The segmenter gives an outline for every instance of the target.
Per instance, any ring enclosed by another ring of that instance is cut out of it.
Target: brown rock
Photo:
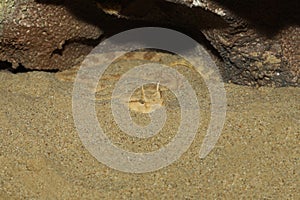
[[[13,63],[15,68],[19,63],[30,69],[64,69],[80,62],[85,55],[96,45],[102,32],[109,35],[123,29],[125,19],[130,25],[125,28],[142,26],[161,26],[174,28],[188,34],[196,39],[208,49],[216,60],[219,66],[225,81],[246,85],[267,85],[284,86],[291,85],[300,86],[299,51],[299,38],[300,32],[299,23],[298,0],[293,0],[285,2],[266,0],[237,1],[203,0],[100,0],[96,2],[79,0],[74,1],[66,0],[39,1],[27,0],[17,1],[11,0],[5,2],[14,2],[9,4],[2,3],[6,9],[6,14],[2,15],[0,45],[0,60]],[[107,16],[103,15],[102,11],[110,15],[112,23],[105,26],[103,21]]]
[[[206,44],[208,49],[215,49],[226,66],[220,66],[225,80],[236,83],[246,85],[273,85],[280,86],[293,85],[295,86],[300,85],[300,71],[299,67],[300,61],[299,39],[300,31],[299,26],[300,18],[298,10],[298,1],[294,0],[285,2],[266,0],[238,1],[224,1],[216,0],[212,1],[204,0],[167,0],[141,1],[136,0],[132,1],[114,1],[114,6],[108,1],[102,1],[99,6],[107,13],[121,17],[142,20],[149,22],[162,22],[157,25],[171,26],[184,29],[197,38],[203,34],[212,46]],[[141,15],[138,8],[145,3],[148,9]],[[203,42],[203,37],[199,39]],[[115,5],[119,2],[119,6]],[[114,10],[117,6],[118,10]]]
[[[84,55],[88,54],[97,40],[102,34],[96,23],[97,11],[92,17],[90,14],[92,7],[90,3],[84,3],[84,1],[60,1],[63,3],[56,3],[53,0],[52,4],[39,3],[32,0],[22,1],[11,0],[3,3],[2,9],[5,17],[1,23],[0,52],[0,60],[11,62],[14,68],[21,64],[29,69],[48,70],[64,69],[79,63],[83,58]],[[65,5],[71,5],[77,7],[78,15],[74,15]]]

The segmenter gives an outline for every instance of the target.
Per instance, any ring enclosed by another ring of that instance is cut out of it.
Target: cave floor
[[[269,88],[265,87],[257,88],[225,84],[227,99],[227,108],[226,119],[222,133],[215,147],[206,158],[200,159],[198,154],[209,123],[210,115],[209,96],[204,84],[192,78],[190,79],[199,99],[201,118],[197,134],[193,142],[186,152],[172,164],[156,171],[138,174],[122,172],[111,168],[100,162],[90,154],[83,144],[76,129],[72,112],[72,94],[73,84],[56,80],[54,73],[40,72],[31,72],[15,74],[0,71],[0,88],[1,98],[0,123],[0,199],[34,198],[39,199],[92,199],[96,198],[135,199],[218,199],[222,198],[231,199],[235,198],[242,199],[246,198],[261,199],[299,199],[299,162],[300,150],[299,145],[300,123],[300,88]],[[176,133],[176,128],[180,120],[178,104],[170,93],[165,92],[167,112],[169,118],[160,134],[149,139],[141,139],[128,136],[119,129],[114,121],[110,109],[110,104],[106,101],[96,102],[95,106],[99,122],[108,136],[116,145],[129,151],[143,152],[154,151],[167,144]],[[144,114],[131,113],[136,123],[147,124],[150,119]]]

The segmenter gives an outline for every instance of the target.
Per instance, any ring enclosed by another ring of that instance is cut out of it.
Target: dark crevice
[[[229,10],[236,15],[240,17],[246,21],[266,36],[272,38],[281,30],[292,25],[299,25],[300,23],[299,0],[279,1],[281,0],[249,0],[245,1],[229,0],[212,0],[215,2]]]
[[[0,61],[0,70],[3,71],[10,71],[8,69],[12,68],[12,63],[5,61]]]
[[[27,69],[26,67],[19,63],[19,65],[15,68],[12,67],[12,63],[5,61],[0,61],[0,72],[2,71],[9,72],[15,74],[20,73],[24,73],[36,71],[41,71],[53,73],[58,72],[58,70],[41,70],[31,69]]]
[[[104,36],[102,34],[100,37],[96,39],[80,38],[73,39],[67,40],[60,46],[62,47],[55,49],[51,54],[51,58],[54,55],[58,55],[63,56],[63,53],[68,46],[69,45],[75,43],[82,44],[88,46],[94,47],[98,45],[103,39]]]
[[[63,55],[64,47],[63,48],[57,49],[55,49],[51,54],[51,58],[53,55],[57,55],[62,56]]]

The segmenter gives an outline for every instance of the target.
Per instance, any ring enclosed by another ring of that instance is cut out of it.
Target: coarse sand
[[[271,88],[263,87],[257,88],[225,84],[227,96],[227,115],[222,133],[215,147],[206,158],[200,159],[198,154],[208,125],[210,116],[208,92],[196,86],[201,112],[201,123],[196,137],[189,149],[176,161],[168,166],[153,172],[137,174],[118,171],[98,162],[83,145],[76,130],[72,114],[72,83],[67,83],[56,80],[54,73],[40,72],[31,72],[14,74],[6,72],[0,72],[0,92],[1,96],[0,125],[0,199],[156,199],[300,199],[300,169],[299,165],[300,151],[299,139],[300,129],[300,88]],[[171,94],[165,94],[167,111],[170,112],[166,127],[159,135],[149,139],[132,138],[119,130],[113,120],[109,102],[95,103],[99,122],[107,134],[117,145],[130,151],[144,152],[154,151],[167,144],[175,134],[171,129],[176,129],[180,119],[175,115],[179,111],[178,107]],[[138,123],[144,123],[141,115],[132,113],[132,118]]]

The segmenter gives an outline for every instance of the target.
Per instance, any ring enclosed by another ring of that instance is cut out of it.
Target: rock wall
[[[2,14],[0,38],[0,60],[12,63],[12,67],[15,68],[22,64],[27,69],[50,70],[64,69],[79,63],[85,55],[89,53],[93,46],[97,44],[102,33],[97,24],[97,12],[90,12],[94,9],[90,2],[86,3],[83,1],[64,1],[61,3],[55,3],[55,0],[50,3],[41,3],[31,0],[8,0],[2,4]],[[68,8],[73,5],[78,11],[79,15],[75,16]]]
[[[12,63],[14,68],[20,64],[29,69],[53,70],[57,69],[62,70],[79,63],[88,52],[100,41],[103,34],[108,36],[119,31],[140,26],[162,26],[181,30],[195,38],[207,48],[217,60],[223,76],[226,81],[244,85],[295,86],[300,86],[300,59],[299,40],[300,30],[299,26],[300,18],[298,2],[294,0],[286,2],[266,0],[237,1],[233,0],[220,1],[190,0],[106,0],[91,1],[78,0],[74,1],[66,0],[45,0],[41,1],[25,0],[6,0],[0,8],[3,12],[0,19],[1,30],[0,45],[0,60]]]

